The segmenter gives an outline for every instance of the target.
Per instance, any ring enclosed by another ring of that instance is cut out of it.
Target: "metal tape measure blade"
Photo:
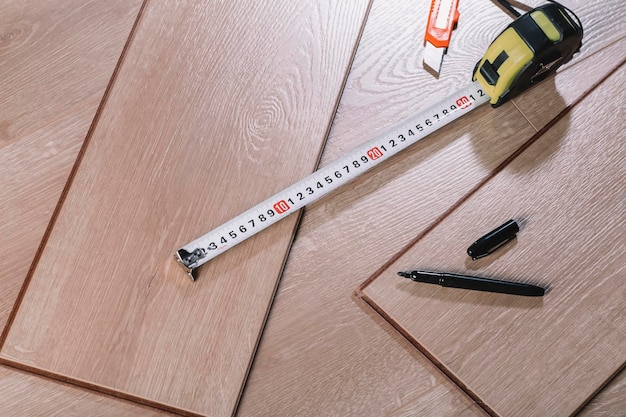
[[[177,251],[175,258],[193,280],[193,270],[299,209],[314,202],[415,143],[423,138],[484,103],[488,102],[490,98],[477,81],[451,95],[392,129],[380,135],[305,178],[257,205],[201,237],[187,244]]]

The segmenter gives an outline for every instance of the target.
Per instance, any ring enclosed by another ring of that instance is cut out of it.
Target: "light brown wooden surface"
[[[577,414],[577,417],[607,417],[623,415],[626,408],[626,369],[624,369],[598,394],[583,408],[581,412]]]
[[[623,114],[613,106],[625,92],[626,70],[622,67],[572,110],[569,119],[563,118],[502,171],[364,288],[365,298],[411,340],[501,416],[568,416],[574,412],[626,363],[626,325],[622,319],[626,313],[626,286],[623,279],[626,260],[625,225],[619,219],[623,216],[626,184]],[[550,289],[542,299],[468,291],[416,283],[397,277],[397,271],[412,269],[440,270],[537,283]],[[515,241],[492,256],[473,262],[464,251],[471,242],[510,217],[519,219],[524,225]]]
[[[173,261],[174,250],[313,170],[336,106],[368,8],[367,0],[349,2],[304,4],[265,2],[251,7],[242,3],[176,4],[149,1],[110,94],[3,347],[2,358],[25,367],[183,411],[215,416],[233,413],[297,220],[294,216],[261,235],[242,244],[203,268],[194,284]]]
[[[172,414],[100,394],[84,389],[75,387],[21,371],[0,366],[0,414],[4,416],[35,417],[118,417],[122,416],[135,417],[151,416],[156,417],[172,416]]]
[[[0,127],[0,251],[4,254],[0,260],[0,325],[3,329],[67,178],[128,37],[142,2],[138,1],[110,1],[104,2],[79,0],[58,2],[22,1],[3,2],[0,23]],[[0,416],[121,416],[167,415],[160,412],[11,369],[0,367]]]
[[[34,1],[3,1],[0,16],[0,183],[0,251],[5,255],[0,258],[0,328],[4,329],[5,324],[65,183],[128,37],[142,2],[121,0],[103,2],[82,0],[40,2]]]
[[[570,107],[592,90],[611,72],[626,60],[626,36],[618,40],[608,43],[598,53],[582,51],[580,58],[562,68],[558,76],[547,80],[514,100],[515,104],[533,126],[539,131],[562,112],[564,108]],[[626,13],[626,3],[624,3],[624,10]]]
[[[484,415],[476,405],[406,342],[375,316],[367,316],[351,296],[353,289],[386,260],[424,230],[462,194],[460,190],[450,198],[413,189],[422,202],[415,210],[405,200],[389,214],[396,216],[394,227],[397,236],[388,236],[383,225],[359,234],[365,216],[374,224],[388,213],[374,210],[371,217],[363,201],[372,188],[403,187],[401,182],[388,184],[393,175],[384,176],[384,167],[355,189],[359,194],[353,200],[348,189],[307,210],[303,223],[308,229],[299,233],[290,262],[278,294],[280,305],[273,312],[238,415],[403,415],[470,416]],[[491,39],[510,21],[508,16],[475,0],[461,2],[461,21],[438,81],[421,73],[421,38],[428,1],[395,0],[387,2],[375,1],[323,158],[322,165],[428,104],[438,92],[449,92],[466,83],[468,72]],[[52,94],[33,104],[19,94],[12,95],[11,103],[38,108],[57,122],[26,133],[22,147],[8,147],[0,171],[0,207],[21,223],[2,220],[0,244],[6,242],[5,254],[19,247],[20,251],[3,265],[0,301],[7,316],[66,177],[82,137],[71,132],[89,127],[81,118],[93,110],[79,106],[82,111],[57,120],[60,108],[50,108],[56,101],[75,103],[72,94]],[[532,90],[514,102],[535,126],[542,126],[563,108],[573,103],[617,64],[605,47],[623,36],[620,27],[622,1],[606,2],[564,2],[580,14],[586,29],[582,56],[575,60],[580,78],[565,71],[544,89],[559,92],[555,105],[536,106],[537,101],[555,96]],[[65,415],[129,415],[150,409],[123,407],[100,395],[85,395],[85,390],[10,370],[0,378],[0,414],[53,415],[55,411]],[[30,65],[44,71],[51,61],[59,65],[56,80],[67,72],[77,79],[77,73],[63,68],[73,61],[103,64],[94,58],[107,43],[97,43],[85,54],[85,62],[68,54],[60,62],[52,41],[43,49],[41,38],[31,36],[36,53],[19,53],[0,63],[14,65],[21,73],[20,60],[29,58],[42,65]],[[580,415],[615,416],[625,408],[622,371],[583,411]],[[53,36],[63,47],[59,50],[84,47],[89,36],[81,35],[79,29],[90,32],[88,19],[78,19],[81,12],[98,19],[89,7],[81,7],[79,13],[69,13],[70,6],[54,17],[67,19],[66,24],[53,27],[76,42],[66,42],[63,36]],[[474,146],[467,146],[448,156],[449,141],[423,170],[410,171],[415,174],[433,175],[426,168],[449,167],[450,171],[436,171],[453,183],[456,170],[455,161],[464,160],[461,154],[473,152]],[[42,11],[38,18],[44,20],[56,11],[47,4],[27,5],[17,14],[10,15],[3,6],[1,20],[13,28],[18,16]],[[41,89],[41,83],[32,83],[19,76],[2,85],[4,90]],[[15,32],[0,22],[0,56],[3,60]],[[489,151],[482,144],[470,163],[480,164]],[[72,81],[65,77],[62,82],[46,83],[66,93]],[[22,158],[34,161],[33,173],[23,177]],[[38,116],[36,111],[20,113],[8,105],[1,114]],[[317,234],[308,217],[329,225]],[[55,146],[71,137],[77,138],[67,149]],[[37,31],[50,27],[25,18]],[[78,87],[79,93],[87,92],[96,83]],[[418,212],[433,203],[433,211]],[[473,22],[485,21],[478,31]],[[414,184],[428,186],[428,178]],[[98,33],[119,28],[114,24]],[[409,163],[421,163],[421,159],[413,157]],[[369,240],[382,240],[377,248]],[[604,51],[590,59],[591,52]],[[485,162],[488,172],[494,162]],[[32,45],[22,41],[20,48]],[[104,10],[111,2],[99,6]]]

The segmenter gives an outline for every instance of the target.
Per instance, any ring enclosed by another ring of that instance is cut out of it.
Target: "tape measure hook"
[[[175,257],[177,262],[185,271],[192,281],[196,281],[195,269],[198,265],[198,261],[206,257],[206,251],[202,248],[197,248],[190,252],[182,248],[176,252]]]

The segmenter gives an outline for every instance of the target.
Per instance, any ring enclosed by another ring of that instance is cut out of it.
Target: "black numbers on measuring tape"
[[[485,94],[482,89],[478,89],[477,92],[479,95],[479,97],[481,97],[485,96]]]
[[[439,121],[439,114],[436,114],[432,117],[436,119],[436,121]]]
[[[329,176],[327,176],[324,178],[327,183],[330,184],[333,182],[332,178]]]
[[[275,214],[273,210],[269,209],[270,210],[267,210],[266,214],[260,214],[259,213],[258,218],[260,222],[264,222],[268,220],[268,217],[273,217]],[[253,225],[254,227],[254,224]]]
[[[478,89],[477,92],[478,96],[481,97],[485,96],[485,94],[482,89]],[[469,97],[474,101],[476,101],[476,97],[475,99],[474,95],[470,94]]]
[[[265,222],[276,215],[275,211],[271,209],[267,209],[264,213],[259,214],[254,220],[254,218],[247,221],[247,224],[241,224],[234,230],[229,231],[227,235],[221,236],[219,240],[220,245],[225,245],[229,243],[229,240],[236,239],[242,235],[253,229],[257,227],[257,223],[256,218],[260,223]],[[215,250],[219,249],[218,243],[214,242],[210,242],[207,247],[208,250]]]

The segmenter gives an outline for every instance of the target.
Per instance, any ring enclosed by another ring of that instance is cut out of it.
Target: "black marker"
[[[519,226],[515,221],[511,219],[497,228],[476,240],[467,250],[468,255],[474,260],[486,256],[516,237],[517,232],[519,232]]]
[[[465,289],[508,294],[526,296],[543,296],[545,292],[544,288],[535,285],[478,277],[448,273],[424,271],[411,271],[409,272],[398,272],[399,275],[417,282],[436,284],[446,287],[460,288]]]

